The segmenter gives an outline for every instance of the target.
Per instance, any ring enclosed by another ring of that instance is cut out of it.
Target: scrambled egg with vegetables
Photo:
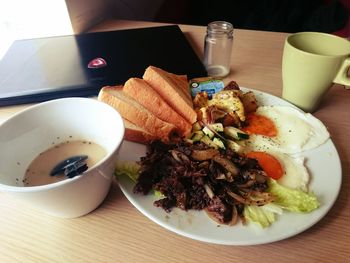
[[[203,119],[210,119],[209,123],[210,122],[214,121],[208,116],[211,111],[211,117],[224,118],[224,124],[225,126],[229,125],[232,126],[240,127],[242,122],[246,121],[246,116],[250,113],[255,112],[258,107],[256,99],[254,93],[250,91],[243,93],[242,90],[232,89],[225,89],[212,95],[212,98],[209,98],[208,94],[204,92],[197,93],[193,101],[194,106],[197,111],[201,113]],[[213,114],[214,110],[216,112]]]
[[[223,110],[229,113],[236,113],[241,121],[245,121],[245,116],[244,107],[242,102],[238,95],[237,91],[233,90],[224,90],[212,95],[212,99],[208,101],[208,106],[215,106],[219,109]]]

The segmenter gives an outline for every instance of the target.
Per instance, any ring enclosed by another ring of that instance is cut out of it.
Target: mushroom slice
[[[238,175],[239,171],[239,170],[235,164],[233,162],[226,158],[219,155],[216,155],[212,157],[212,160],[224,167],[226,170],[230,172],[232,177]]]
[[[219,151],[215,149],[207,149],[205,150],[192,150],[191,156],[194,160],[201,161],[209,160],[213,158],[214,156],[219,154]]]

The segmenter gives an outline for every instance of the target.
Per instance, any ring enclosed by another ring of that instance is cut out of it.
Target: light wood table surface
[[[350,177],[350,92],[339,86],[333,86],[318,111],[314,113],[328,128],[340,156],[343,172],[343,181],[340,194],[334,206],[322,220],[306,231],[294,237],[274,243],[254,246],[229,246],[210,244],[186,238],[164,229],[141,214],[123,195],[115,182],[107,198],[98,209],[83,217],[74,219],[62,219],[50,217],[32,209],[0,192],[0,262],[168,262],[295,262],[350,262],[350,205],[349,201]],[[234,34],[235,38],[232,59],[232,72],[224,81],[235,80],[241,86],[257,89],[281,97],[281,59],[284,40],[288,34],[237,29]],[[202,56],[205,27],[181,25],[183,31],[198,55]],[[154,23],[108,20],[91,29],[91,31],[112,30],[161,25]],[[0,107],[0,124],[12,115],[29,105]],[[331,173],[328,180],[332,180]]]

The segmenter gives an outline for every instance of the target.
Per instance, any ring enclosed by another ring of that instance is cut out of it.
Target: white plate
[[[330,138],[326,143],[315,149],[303,153],[302,156],[306,156],[306,165],[312,177],[309,189],[317,195],[321,205],[317,210],[307,214],[301,214],[285,212],[270,227],[263,229],[257,226],[253,223],[245,226],[241,224],[234,226],[219,225],[210,219],[204,212],[192,211],[185,212],[175,207],[172,212],[167,213],[160,208],[155,207],[153,203],[157,198],[152,195],[145,196],[132,193],[134,183],[127,178],[121,178],[117,180],[122,191],[131,203],[141,212],[150,219],[165,228],[176,233],[193,239],[211,243],[230,245],[251,245],[268,243],[278,241],[295,235],[309,228],[319,221],[330,209],[334,203],[340,190],[342,174],[340,160],[336,149]],[[140,157],[145,155],[146,146],[126,141],[124,141],[119,154],[119,160],[139,160]],[[294,107],[289,103],[277,97],[253,89],[260,105],[286,105]]]

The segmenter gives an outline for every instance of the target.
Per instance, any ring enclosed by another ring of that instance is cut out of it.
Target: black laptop
[[[34,39],[15,41],[0,62],[0,106],[43,101],[62,97],[81,96],[92,96],[97,95],[100,89],[105,85],[115,85],[122,84],[131,77],[141,77],[148,66],[152,65],[176,74],[185,74],[190,78],[207,76],[205,68],[200,60],[191,47],[183,33],[177,25],[167,26],[113,31]]]

